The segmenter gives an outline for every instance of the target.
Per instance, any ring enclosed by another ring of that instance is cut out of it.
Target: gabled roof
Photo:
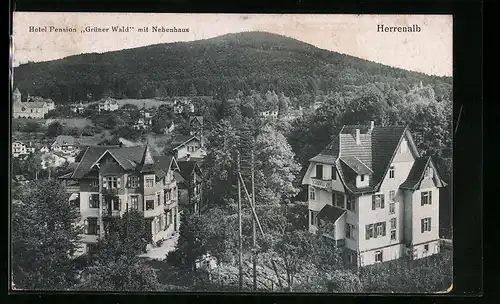
[[[60,135],[56,137],[54,142],[53,144],[58,143],[56,144],[63,145],[74,145],[78,142],[77,141],[73,136],[65,135]]]
[[[179,148],[191,141],[193,140],[197,140],[200,141],[200,139],[196,136],[186,136],[180,135],[182,136],[178,136],[172,141],[172,145],[176,146],[172,149],[174,150]]]
[[[13,93],[16,94],[21,94],[18,88],[16,86],[16,88]]]
[[[346,210],[341,209],[337,207],[335,207],[331,205],[325,205],[317,215],[318,219],[327,220],[327,221],[331,221],[334,223],[344,214],[346,213]]]
[[[145,149],[144,147],[144,152],[141,159],[140,166],[141,167],[140,171],[141,173],[150,172],[154,172],[155,168],[155,164],[149,143],[147,143]]]
[[[196,121],[201,125],[203,125],[203,116],[192,116],[194,117],[190,117],[190,123],[194,122],[192,121]]]
[[[340,178],[348,190],[354,193],[375,191],[380,185],[383,178],[387,173],[391,162],[404,135],[408,136],[408,142],[411,150],[417,158],[419,155],[410,133],[405,126],[374,126],[372,130],[369,126],[359,125],[344,125],[338,136],[323,151],[316,156],[310,159],[311,162],[317,162],[331,164],[336,166],[339,172]],[[358,189],[355,185],[355,176],[365,174],[370,175],[368,187]],[[356,140],[356,130],[359,130],[359,144]]]
[[[427,168],[429,167],[433,168],[434,178],[437,188],[441,187],[446,186],[446,182],[442,181],[430,157],[421,157],[416,159],[410,171],[406,180],[399,187],[403,189],[414,190],[418,189],[423,178]]]
[[[199,166],[197,161],[177,161],[180,171],[180,173],[185,180],[189,180],[191,175],[196,171],[201,172],[201,170]]]

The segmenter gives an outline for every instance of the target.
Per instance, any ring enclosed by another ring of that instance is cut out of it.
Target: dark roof
[[[74,145],[78,142],[76,140],[73,136],[65,135],[60,135],[55,138],[55,142],[53,143],[56,143],[60,145]]]
[[[429,166],[433,167],[435,176],[434,180],[435,180],[437,187],[441,187],[445,185],[445,184],[439,177],[437,173],[430,157],[421,157],[416,159],[409,173],[407,178],[400,186],[400,188],[405,189],[414,190],[418,188],[426,170]]]
[[[140,172],[142,173],[147,172],[154,172],[155,170],[155,164],[149,143],[148,143],[144,149],[140,164],[141,168]]]
[[[154,156],[155,168],[157,170],[162,170],[165,172],[169,170],[172,162],[173,156],[171,155],[163,155],[161,156],[157,155],[159,156]]]
[[[310,161],[331,164],[335,164],[339,172],[340,176],[348,190],[355,193],[372,191],[376,189],[385,175],[396,150],[401,140],[407,129],[405,126],[375,126],[371,130],[369,126],[359,125],[344,125],[336,138],[320,153],[316,156],[310,159]],[[355,187],[355,176],[362,174],[370,175],[369,180],[369,186],[359,189]],[[359,129],[360,141],[358,145],[356,141],[356,130]],[[411,144],[415,150],[415,146]]]
[[[141,162],[144,154],[145,148],[140,146],[126,147],[93,146],[86,149],[78,166],[71,177],[71,178],[80,179],[85,177],[91,170],[91,167],[107,150],[125,170],[135,170]],[[158,156],[158,152],[151,148],[151,153],[152,157]]]
[[[318,219],[321,219],[330,221],[334,222],[338,220],[346,211],[337,207],[335,207],[331,205],[325,205],[317,215]]]
[[[188,180],[190,179],[190,175],[192,174],[194,170],[200,170],[200,168],[198,164],[199,161],[197,160],[191,160],[189,161],[179,161],[177,162],[180,170],[180,174],[182,175],[184,179]]]
[[[352,157],[341,157],[340,160],[345,163],[348,167],[358,174],[360,175],[364,175],[373,173],[374,172],[356,157],[354,156],[350,156]]]
[[[172,145],[177,146],[187,141],[193,137],[194,136],[178,135],[172,141]]]

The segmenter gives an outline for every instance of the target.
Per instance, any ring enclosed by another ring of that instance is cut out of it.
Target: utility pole
[[[242,232],[241,201],[241,192],[240,171],[240,153],[238,149],[237,152],[237,164],[238,186],[238,212],[239,244],[238,246],[239,250],[239,290],[241,291],[243,286],[243,282],[242,253]]]
[[[253,291],[257,291],[257,277],[256,270],[257,256],[256,235],[256,224],[255,217],[252,217],[252,226],[253,248]],[[256,205],[255,204],[255,194],[254,173],[254,152],[252,148],[251,155],[251,176],[252,198],[252,204],[255,210]]]

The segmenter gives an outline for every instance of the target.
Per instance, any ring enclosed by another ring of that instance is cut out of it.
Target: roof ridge
[[[374,173],[372,169],[368,166],[356,156],[353,157],[355,158],[362,164],[367,168],[373,173]]]

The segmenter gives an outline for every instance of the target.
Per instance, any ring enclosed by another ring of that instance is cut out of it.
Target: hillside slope
[[[321,49],[306,43],[280,35],[262,32],[235,33],[204,40],[163,44],[103,53],[82,54],[47,62],[22,64],[14,70],[14,85],[24,93],[51,98],[58,102],[88,99],[96,100],[107,94],[119,98],[145,98],[180,95],[217,95],[223,98],[234,94],[239,90],[245,91],[256,90],[262,92],[273,90],[285,92],[289,96],[298,96],[305,93],[336,91],[342,91],[347,85],[360,85],[372,82],[380,82],[387,83],[399,89],[411,86],[420,82],[433,85],[437,95],[446,95],[451,93],[451,78],[428,76],[423,74],[390,67],[342,54]]]

